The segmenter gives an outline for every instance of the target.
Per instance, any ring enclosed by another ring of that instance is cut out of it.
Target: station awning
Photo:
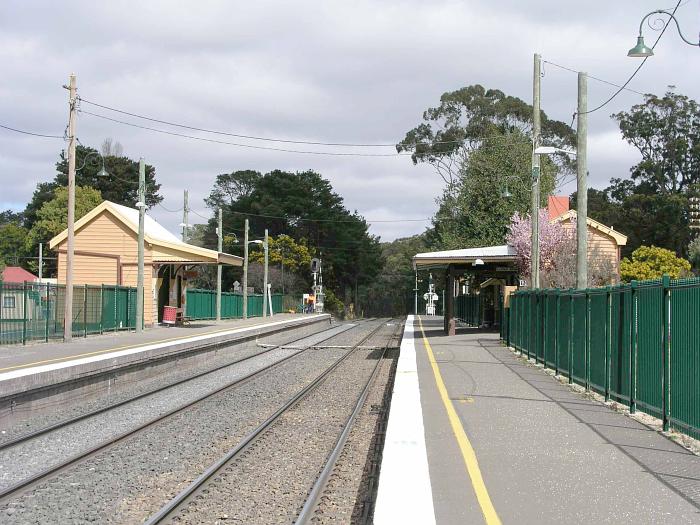
[[[484,264],[495,263],[505,263],[514,264],[516,260],[516,253],[514,247],[507,245],[494,246],[420,253],[415,255],[412,260],[414,270],[441,269],[447,268],[450,265],[473,265],[477,260],[481,260]]]

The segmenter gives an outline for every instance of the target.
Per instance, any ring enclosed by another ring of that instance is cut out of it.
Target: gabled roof
[[[200,259],[204,259],[208,262],[215,262],[241,266],[243,259],[239,256],[223,253],[189,244],[183,242],[148,215],[145,215],[144,230],[145,243],[184,252],[192,256],[192,262],[196,262]],[[75,225],[76,233],[96,218],[103,213],[109,213],[137,235],[138,233],[139,210],[131,208],[108,201],[104,201],[77,221]],[[52,250],[67,239],[67,229],[50,240],[49,246]]]
[[[6,283],[24,283],[25,281],[32,282],[38,281],[38,277],[34,275],[26,270],[20,267],[13,267],[9,266],[5,267],[2,273],[2,281]]]
[[[506,262],[515,261],[516,257],[515,249],[511,246],[507,245],[494,246],[430,252],[416,254],[413,258],[413,267],[434,267],[451,264],[469,264],[474,263],[477,259],[481,259],[485,262]]]
[[[627,236],[615,230],[611,227],[609,227],[587,216],[587,225],[592,228],[600,232],[613,238],[616,242],[618,246],[623,246],[627,244]],[[552,219],[552,222],[563,222],[568,221],[575,222],[577,217],[576,210],[569,210],[569,211]]]

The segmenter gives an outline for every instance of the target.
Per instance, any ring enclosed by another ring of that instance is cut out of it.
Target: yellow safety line
[[[432,349],[423,329],[422,318],[418,316],[419,324],[423,340],[434,375],[437,387],[446,410],[451,427],[459,446],[478,501],[487,525],[500,525],[501,521],[496,512],[484,482],[475,452],[468,438],[446,389],[439,367],[435,359]]]
[[[196,337],[214,334],[242,328],[256,327],[262,325],[251,325],[235,328],[230,327],[223,329],[177,337],[173,338],[158,340],[135,345],[128,345],[102,350],[80,354],[45,360],[19,365],[4,368],[0,368],[0,372],[2,372],[45,364],[69,360],[128,349],[134,349],[142,347]]]

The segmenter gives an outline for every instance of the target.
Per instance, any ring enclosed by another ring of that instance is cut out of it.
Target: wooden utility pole
[[[136,314],[135,323],[135,331],[138,333],[142,332],[144,320],[144,275],[145,271],[144,267],[145,219],[145,211],[146,207],[145,198],[145,162],[142,156],[139,161],[139,176],[137,205],[139,213],[138,234],[138,259],[137,282]]]
[[[577,249],[576,280],[577,288],[582,289],[588,288],[587,272],[587,175],[587,74],[579,71],[578,78],[577,138]]]
[[[247,289],[248,285],[248,246],[249,224],[249,220],[245,218],[244,233],[244,261],[243,284],[243,319],[247,319],[247,311],[248,313],[247,305],[248,293]]]
[[[67,239],[65,290],[64,317],[64,342],[72,341],[73,294],[74,237],[75,205],[76,143],[76,119],[77,87],[75,74],[71,74],[69,80],[69,103],[68,148],[68,184]]]
[[[533,100],[532,163],[531,240],[531,274],[532,280],[531,287],[535,289],[540,288],[540,261],[539,228],[540,186],[540,155],[535,153],[535,151],[539,145],[541,129],[540,92],[541,94],[541,58],[539,54],[534,54],[534,60],[533,83]]]
[[[188,210],[189,212],[188,203],[188,191],[189,190],[185,189],[183,199],[184,200],[183,205],[183,212],[182,241],[187,243],[188,232],[187,230],[189,226],[188,219]]]

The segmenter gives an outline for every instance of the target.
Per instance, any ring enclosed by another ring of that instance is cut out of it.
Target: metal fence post
[[[535,332],[535,342],[534,346],[535,354],[535,362],[537,365],[540,361],[539,358],[542,345],[543,328],[545,324],[545,320],[542,309],[542,290],[535,290],[535,323],[536,327]]]
[[[50,305],[50,283],[46,282],[46,297],[45,320],[45,342],[48,342],[49,338],[49,327]]]
[[[84,286],[83,315],[84,327],[84,337],[87,338],[88,332],[87,321],[88,317],[87,317],[88,295],[88,286],[86,283]]]
[[[117,332],[118,330],[118,296],[119,298],[118,291],[118,285],[114,285],[114,331]]]
[[[101,285],[100,294],[100,326],[99,324],[100,330],[100,334],[103,334],[104,326],[104,284]]]
[[[636,412],[636,391],[637,369],[638,330],[638,317],[637,312],[638,308],[637,301],[637,281],[633,280],[631,283],[631,328],[630,363],[630,413],[633,414]]]
[[[24,281],[23,286],[23,320],[22,337],[22,341],[23,345],[26,345],[27,333],[27,281]]]
[[[569,384],[573,384],[573,343],[574,339],[573,335],[574,331],[574,294],[573,289],[569,289],[569,333],[567,353],[568,353],[568,376]]]
[[[612,290],[611,286],[606,286],[606,313],[605,336],[605,376],[604,380],[605,400],[606,402],[610,401],[611,366],[612,329]]]
[[[554,331],[554,354],[555,376],[559,374],[559,321],[560,312],[559,312],[561,303],[560,298],[560,291],[558,287],[555,291],[555,308]]]
[[[670,313],[670,308],[671,304],[670,297],[671,292],[670,287],[670,275],[664,274],[662,280],[662,287],[663,297],[662,306],[663,310],[662,319],[663,334],[662,341],[663,345],[662,352],[663,363],[662,398],[663,431],[668,431],[670,427],[670,356],[671,352]]]
[[[532,296],[531,291],[528,291],[526,296],[527,298],[526,305],[527,303],[527,329],[528,333],[527,340],[527,346],[526,351],[527,359],[530,360],[530,352],[532,345],[532,332],[533,334],[532,325]]]
[[[590,289],[587,288],[585,294],[586,308],[585,331],[585,387],[586,391],[590,390],[591,348],[590,340],[591,338],[591,304]]]

